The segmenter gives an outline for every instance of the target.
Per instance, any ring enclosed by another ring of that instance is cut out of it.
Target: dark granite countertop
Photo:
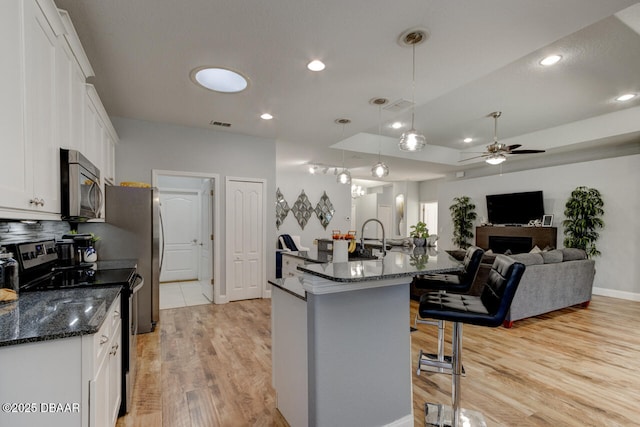
[[[20,293],[19,300],[11,303],[0,303],[0,347],[32,342],[50,340],[96,333],[101,326],[110,307],[121,291],[121,287],[92,287]]]
[[[96,262],[97,268],[98,270],[121,269],[126,269],[137,268],[138,260],[136,259],[118,259],[114,260],[100,260]]]
[[[460,271],[462,267],[462,263],[456,260],[445,252],[430,251],[430,253],[409,254],[404,252],[388,252],[384,258],[375,260],[352,261],[339,263],[313,264],[298,266],[298,270],[335,282],[359,282],[407,277],[430,273],[444,273]]]
[[[292,277],[290,278],[284,278],[272,279],[268,280],[268,283],[296,297],[306,301],[306,292],[303,287],[301,282],[300,277]]]

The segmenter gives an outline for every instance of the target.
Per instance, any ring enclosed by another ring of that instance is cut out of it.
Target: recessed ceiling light
[[[401,122],[395,122],[391,124],[391,127],[394,129],[398,129],[402,127],[403,126]]]
[[[273,116],[271,114],[267,113],[263,113],[260,117],[264,120],[269,120],[273,119]]]
[[[544,66],[550,66],[555,64],[559,62],[562,58],[562,56],[558,55],[551,55],[544,58],[540,61],[540,64]]]
[[[322,61],[318,60],[314,60],[310,62],[309,62],[307,66],[308,69],[312,71],[321,71],[325,69],[325,65]]]
[[[473,141],[473,139],[469,137],[465,138],[463,140],[464,143],[469,143]]]
[[[615,99],[618,101],[627,101],[632,99],[636,97],[637,95],[635,94],[630,93],[619,96]]]
[[[235,93],[240,92],[247,88],[248,84],[248,80],[243,76],[237,72],[223,68],[203,67],[205,68],[197,68],[191,72],[191,77],[194,82],[206,88],[217,92],[228,93]]]

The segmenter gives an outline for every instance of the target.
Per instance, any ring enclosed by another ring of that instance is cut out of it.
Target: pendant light
[[[341,184],[351,184],[351,175],[349,171],[345,167],[345,151],[343,148],[342,153],[342,172],[338,173],[336,181]],[[350,119],[343,118],[341,119],[336,119],[335,123],[342,124],[342,130],[341,139],[343,138],[345,125],[351,123]]]
[[[415,108],[415,46],[425,41],[427,37],[427,33],[422,30],[411,30],[401,36],[400,42],[405,45],[411,45],[413,53],[412,70],[412,105],[411,128],[408,132],[403,133],[399,142],[399,150],[413,152],[422,150],[426,144],[426,138],[414,128]]]
[[[382,105],[387,104],[388,100],[384,98],[378,98],[371,100],[372,104],[378,105],[379,110],[378,119],[378,134],[379,140],[378,161],[371,169],[372,176],[378,178],[382,178],[388,176],[389,172],[389,168],[385,163],[381,161],[381,142],[382,138],[381,131],[381,111]]]

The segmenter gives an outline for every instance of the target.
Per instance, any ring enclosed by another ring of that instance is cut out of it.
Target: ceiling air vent
[[[231,127],[231,125],[232,124],[228,123],[217,121],[215,121],[213,120],[208,123],[211,125],[216,126],[227,127]]]
[[[404,99],[400,99],[398,100],[393,102],[388,105],[383,107],[383,109],[389,111],[394,112],[398,112],[404,110],[413,106],[413,102]]]

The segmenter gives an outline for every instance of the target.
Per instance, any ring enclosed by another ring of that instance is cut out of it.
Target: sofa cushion
[[[562,251],[558,250],[552,250],[544,252],[546,251],[541,252],[541,254],[545,264],[558,263],[559,263],[563,261],[563,255]]]
[[[523,264],[526,266],[531,265],[539,265],[544,264],[544,260],[541,254],[537,253],[523,253],[519,254],[514,254],[509,256],[510,258]]]
[[[562,248],[561,251],[563,255],[563,261],[567,261],[580,260],[586,259],[586,253],[584,250],[575,248]]]

